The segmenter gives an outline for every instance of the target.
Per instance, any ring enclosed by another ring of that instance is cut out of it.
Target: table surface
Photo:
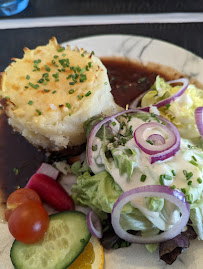
[[[46,44],[51,37],[55,36],[59,43],[81,37],[106,34],[125,34],[145,36],[154,38],[170,42],[189,50],[203,58],[203,22],[189,23],[177,23],[172,23],[143,23],[121,24],[97,25],[60,26],[56,27],[21,28],[19,29],[0,29],[0,73],[9,64],[12,57],[22,57],[23,53],[23,47],[34,48],[38,45]],[[70,16],[69,19],[74,15],[103,15],[136,14],[142,14],[179,12],[194,12],[193,15],[197,13],[203,12],[203,0],[190,1],[188,0],[181,1],[167,0],[160,1],[154,0],[147,0],[143,1],[137,0],[105,0],[101,1],[95,0],[45,0],[30,0],[28,8],[19,14],[11,17],[1,17],[0,22],[6,19],[15,19],[40,18],[56,16]]]

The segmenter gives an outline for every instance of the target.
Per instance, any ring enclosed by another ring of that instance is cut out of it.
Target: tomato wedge
[[[28,201],[34,201],[39,203],[42,204],[40,196],[37,193],[37,192],[31,189],[23,188],[21,188],[15,191],[8,197],[7,202],[7,208],[5,211],[5,217],[8,222],[10,216],[17,207],[22,204]]]
[[[16,208],[10,216],[8,221],[8,225],[10,232],[13,236],[16,239],[21,242],[26,244],[30,244],[35,243],[42,239],[49,226],[49,218],[48,214],[41,204],[39,202],[33,201],[27,201]]]

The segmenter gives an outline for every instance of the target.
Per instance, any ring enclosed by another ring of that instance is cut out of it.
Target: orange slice
[[[80,255],[68,268],[69,269],[103,269],[104,263],[104,257],[103,248],[100,242],[97,238],[93,237],[91,237],[90,241],[83,252]]]

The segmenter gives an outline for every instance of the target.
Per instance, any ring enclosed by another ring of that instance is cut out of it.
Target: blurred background
[[[3,71],[5,67],[9,64],[11,57],[22,57],[23,52],[21,48],[26,47],[33,48],[40,44],[46,44],[51,37],[55,36],[59,43],[86,36],[109,34],[126,34],[146,36],[163,40],[176,44],[195,53],[203,58],[203,18],[203,0],[198,0],[194,1],[188,0],[180,1],[166,0],[159,1],[155,0],[102,0],[104,1],[93,0],[30,0],[26,9],[18,14],[11,16],[0,16],[0,71]]]

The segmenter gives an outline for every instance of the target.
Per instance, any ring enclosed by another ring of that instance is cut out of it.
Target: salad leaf
[[[164,107],[159,109],[161,115],[169,120],[176,125],[181,135],[181,137],[191,139],[200,137],[200,135],[195,122],[194,112],[197,107],[203,106],[203,91],[195,86],[190,84],[185,92],[179,97],[174,101]],[[177,86],[171,87],[164,79],[157,76],[156,80],[153,86],[152,85],[152,90],[147,93],[142,99],[141,106],[143,107],[155,104],[161,100],[165,99],[173,95],[179,90],[181,86]]]
[[[136,154],[135,150],[122,146],[118,146],[120,147],[114,148],[111,151],[115,164],[115,166],[119,169],[120,175],[123,175],[125,173],[127,174],[127,178],[129,181],[131,177],[135,166],[136,164]]]
[[[111,213],[114,204],[123,192],[119,186],[107,172],[104,171],[91,177],[90,173],[86,172],[82,175],[77,178],[77,184],[73,185],[71,190],[72,192],[72,196],[76,204],[78,204],[92,208],[101,218],[106,218],[106,213]],[[121,226],[126,230],[146,230],[151,229],[154,227],[152,223],[137,209],[133,207],[129,203],[123,208],[120,220]]]

